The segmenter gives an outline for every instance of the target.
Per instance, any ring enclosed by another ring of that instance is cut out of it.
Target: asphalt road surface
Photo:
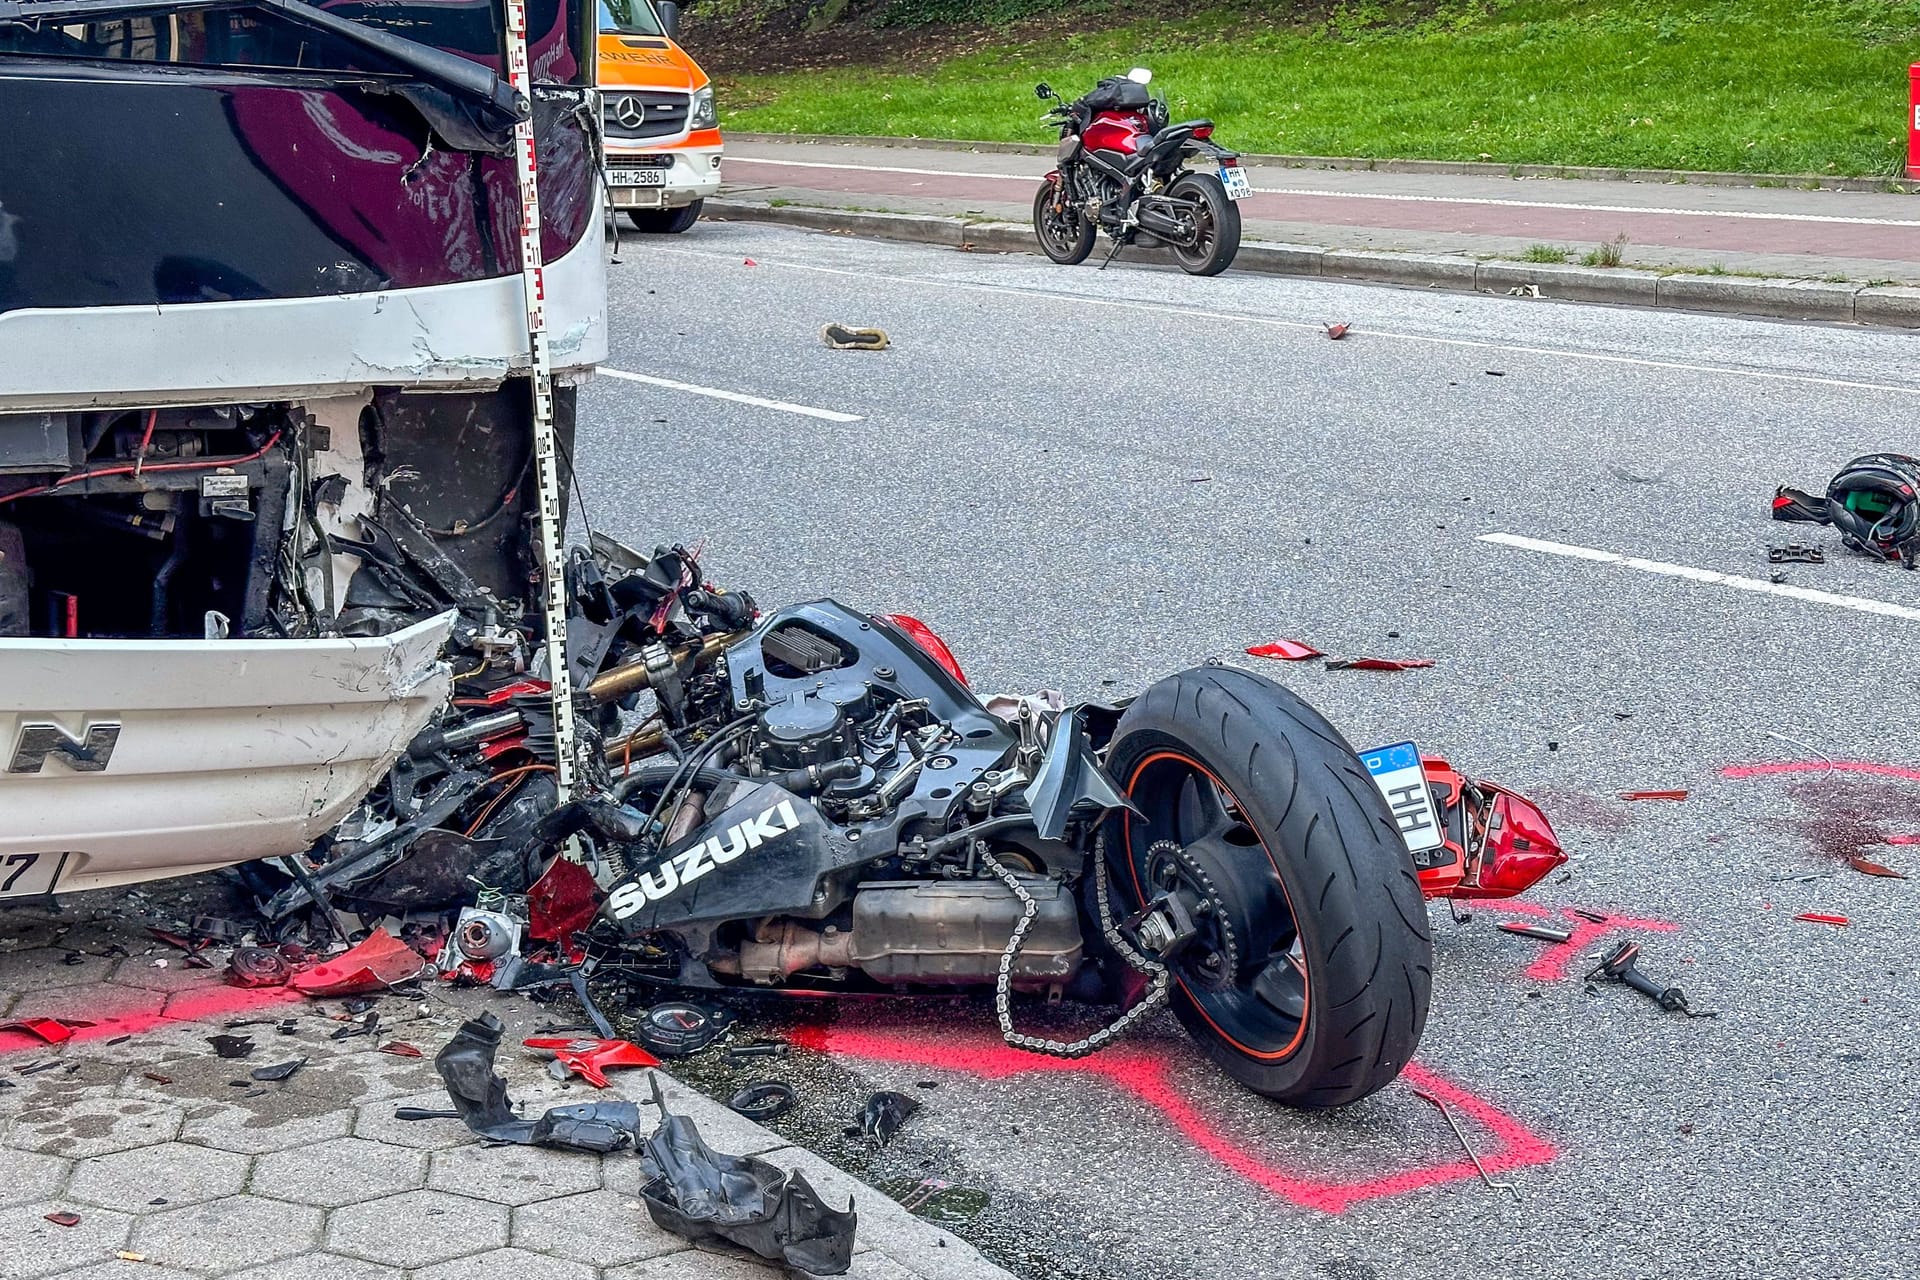
[[[1247,665],[1295,687],[1362,746],[1408,739],[1539,798],[1574,857],[1519,910],[1481,909],[1458,925],[1439,907],[1433,1016],[1409,1079],[1338,1113],[1304,1114],[1269,1105],[1217,1074],[1164,1016],[1129,1044],[1064,1069],[999,1051],[981,1003],[810,1005],[805,1027],[749,1013],[820,1048],[756,1071],[695,1070],[711,1089],[767,1073],[805,1081],[806,1105],[779,1127],[875,1178],[941,1178],[991,1197],[959,1230],[1023,1275],[1171,1280],[1249,1277],[1880,1276],[1920,1272],[1910,1189],[1920,1158],[1916,882],[1863,876],[1844,861],[1854,853],[1920,874],[1920,677],[1920,576],[1844,554],[1828,531],[1767,522],[1776,483],[1818,488],[1852,454],[1914,447],[1920,366],[1912,336],[1231,274],[1211,281],[1121,264],[1106,272],[747,226],[703,224],[686,237],[627,242],[613,277],[613,368],[678,385],[602,376],[583,393],[580,456],[588,516],[634,544],[702,543],[710,576],[773,603],[823,596],[923,616],[951,643],[976,687],[1112,697],[1209,658]],[[1643,967],[1718,1017],[1687,1019],[1622,988],[1581,982],[1602,942],[1642,940]],[[1284,636],[1336,653],[1431,657],[1433,669],[1386,675],[1259,661],[1242,649]],[[873,1088],[903,1088],[925,1104],[890,1146],[873,1152],[839,1130]],[[893,344],[882,353],[829,351],[816,332],[825,321],[885,327]],[[1564,949],[1497,932],[1525,911],[1586,928]],[[1770,575],[1768,544],[1821,543],[1829,561]],[[1442,1116],[1410,1084],[1446,1102],[1501,1191],[1479,1180]],[[1099,1011],[1026,1009],[1035,1025],[1084,1028]],[[1637,788],[1687,788],[1682,802],[1619,800]],[[1808,910],[1847,916],[1845,927],[1794,920]]]

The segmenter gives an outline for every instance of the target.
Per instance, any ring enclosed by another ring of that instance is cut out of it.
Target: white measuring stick
[[[530,345],[534,443],[543,607],[554,731],[557,793],[561,803],[570,798],[577,768],[577,745],[570,671],[566,646],[566,608],[563,559],[564,532],[562,510],[563,487],[559,470],[551,366],[546,334],[544,279],[536,148],[531,112],[514,127],[514,150],[522,215],[520,231],[526,326]],[[525,0],[504,0],[506,21],[505,48],[509,84],[531,105],[532,89],[527,41],[527,18]]]

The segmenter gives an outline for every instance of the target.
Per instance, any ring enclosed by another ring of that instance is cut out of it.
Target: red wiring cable
[[[277,430],[261,448],[250,454],[234,457],[200,459],[188,462],[158,463],[143,469],[152,472],[206,470],[236,465],[258,460],[272,450],[280,440],[282,433]],[[140,469],[137,464],[73,472],[47,485],[0,496],[0,504],[24,498],[43,495],[75,483],[108,476],[139,473]]]
[[[146,423],[141,440],[136,453],[133,474],[136,479],[140,476],[145,457],[157,422],[157,408],[149,410]]]

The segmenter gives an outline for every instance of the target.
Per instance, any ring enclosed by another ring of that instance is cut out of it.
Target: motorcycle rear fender
[[[1077,706],[1058,715],[1040,765],[1024,793],[1041,839],[1061,840],[1072,817],[1090,817],[1116,809],[1133,808],[1096,757],[1084,717],[1090,708]]]
[[[1233,161],[1237,162],[1240,158],[1238,153],[1221,147],[1209,140],[1189,137],[1184,142],[1181,149],[1183,155],[1201,157],[1218,162]]]

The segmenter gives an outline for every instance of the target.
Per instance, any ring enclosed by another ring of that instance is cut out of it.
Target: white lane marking
[[[840,423],[862,422],[861,416],[750,395],[738,392],[686,383],[654,376],[629,372],[601,365],[597,371],[601,375],[687,393],[705,396]]]
[[[1914,228],[1920,226],[1920,221],[1738,210],[1722,210],[1518,200],[1489,197],[1469,197],[1341,191],[1306,188],[1256,186],[1253,191],[1260,194],[1321,197],[1343,199],[1469,205],[1531,209],[1834,224]],[[1009,181],[1031,183],[1041,176],[903,167],[729,156],[726,162],[803,168]]]
[[[779,261],[762,257],[756,260],[760,266],[791,269],[856,279],[865,282],[882,281],[922,288],[932,287],[1044,299],[1075,305],[1182,316],[1320,333],[1325,328],[1322,324],[1164,304],[1100,298],[1075,293],[927,277],[904,276]],[[1488,341],[1365,329],[1359,331],[1370,338],[1543,356],[1559,359],[1748,378],[1805,385],[1920,395],[1920,387],[1766,371]],[[731,261],[731,255],[685,248],[648,245],[649,252]]]
[[[1675,564],[1632,557],[1602,550],[1502,533],[1480,535],[1479,541],[1542,553],[1606,564],[1658,575],[1772,595],[1871,614],[1920,622],[1920,609],[1859,597],[1844,595]]]

